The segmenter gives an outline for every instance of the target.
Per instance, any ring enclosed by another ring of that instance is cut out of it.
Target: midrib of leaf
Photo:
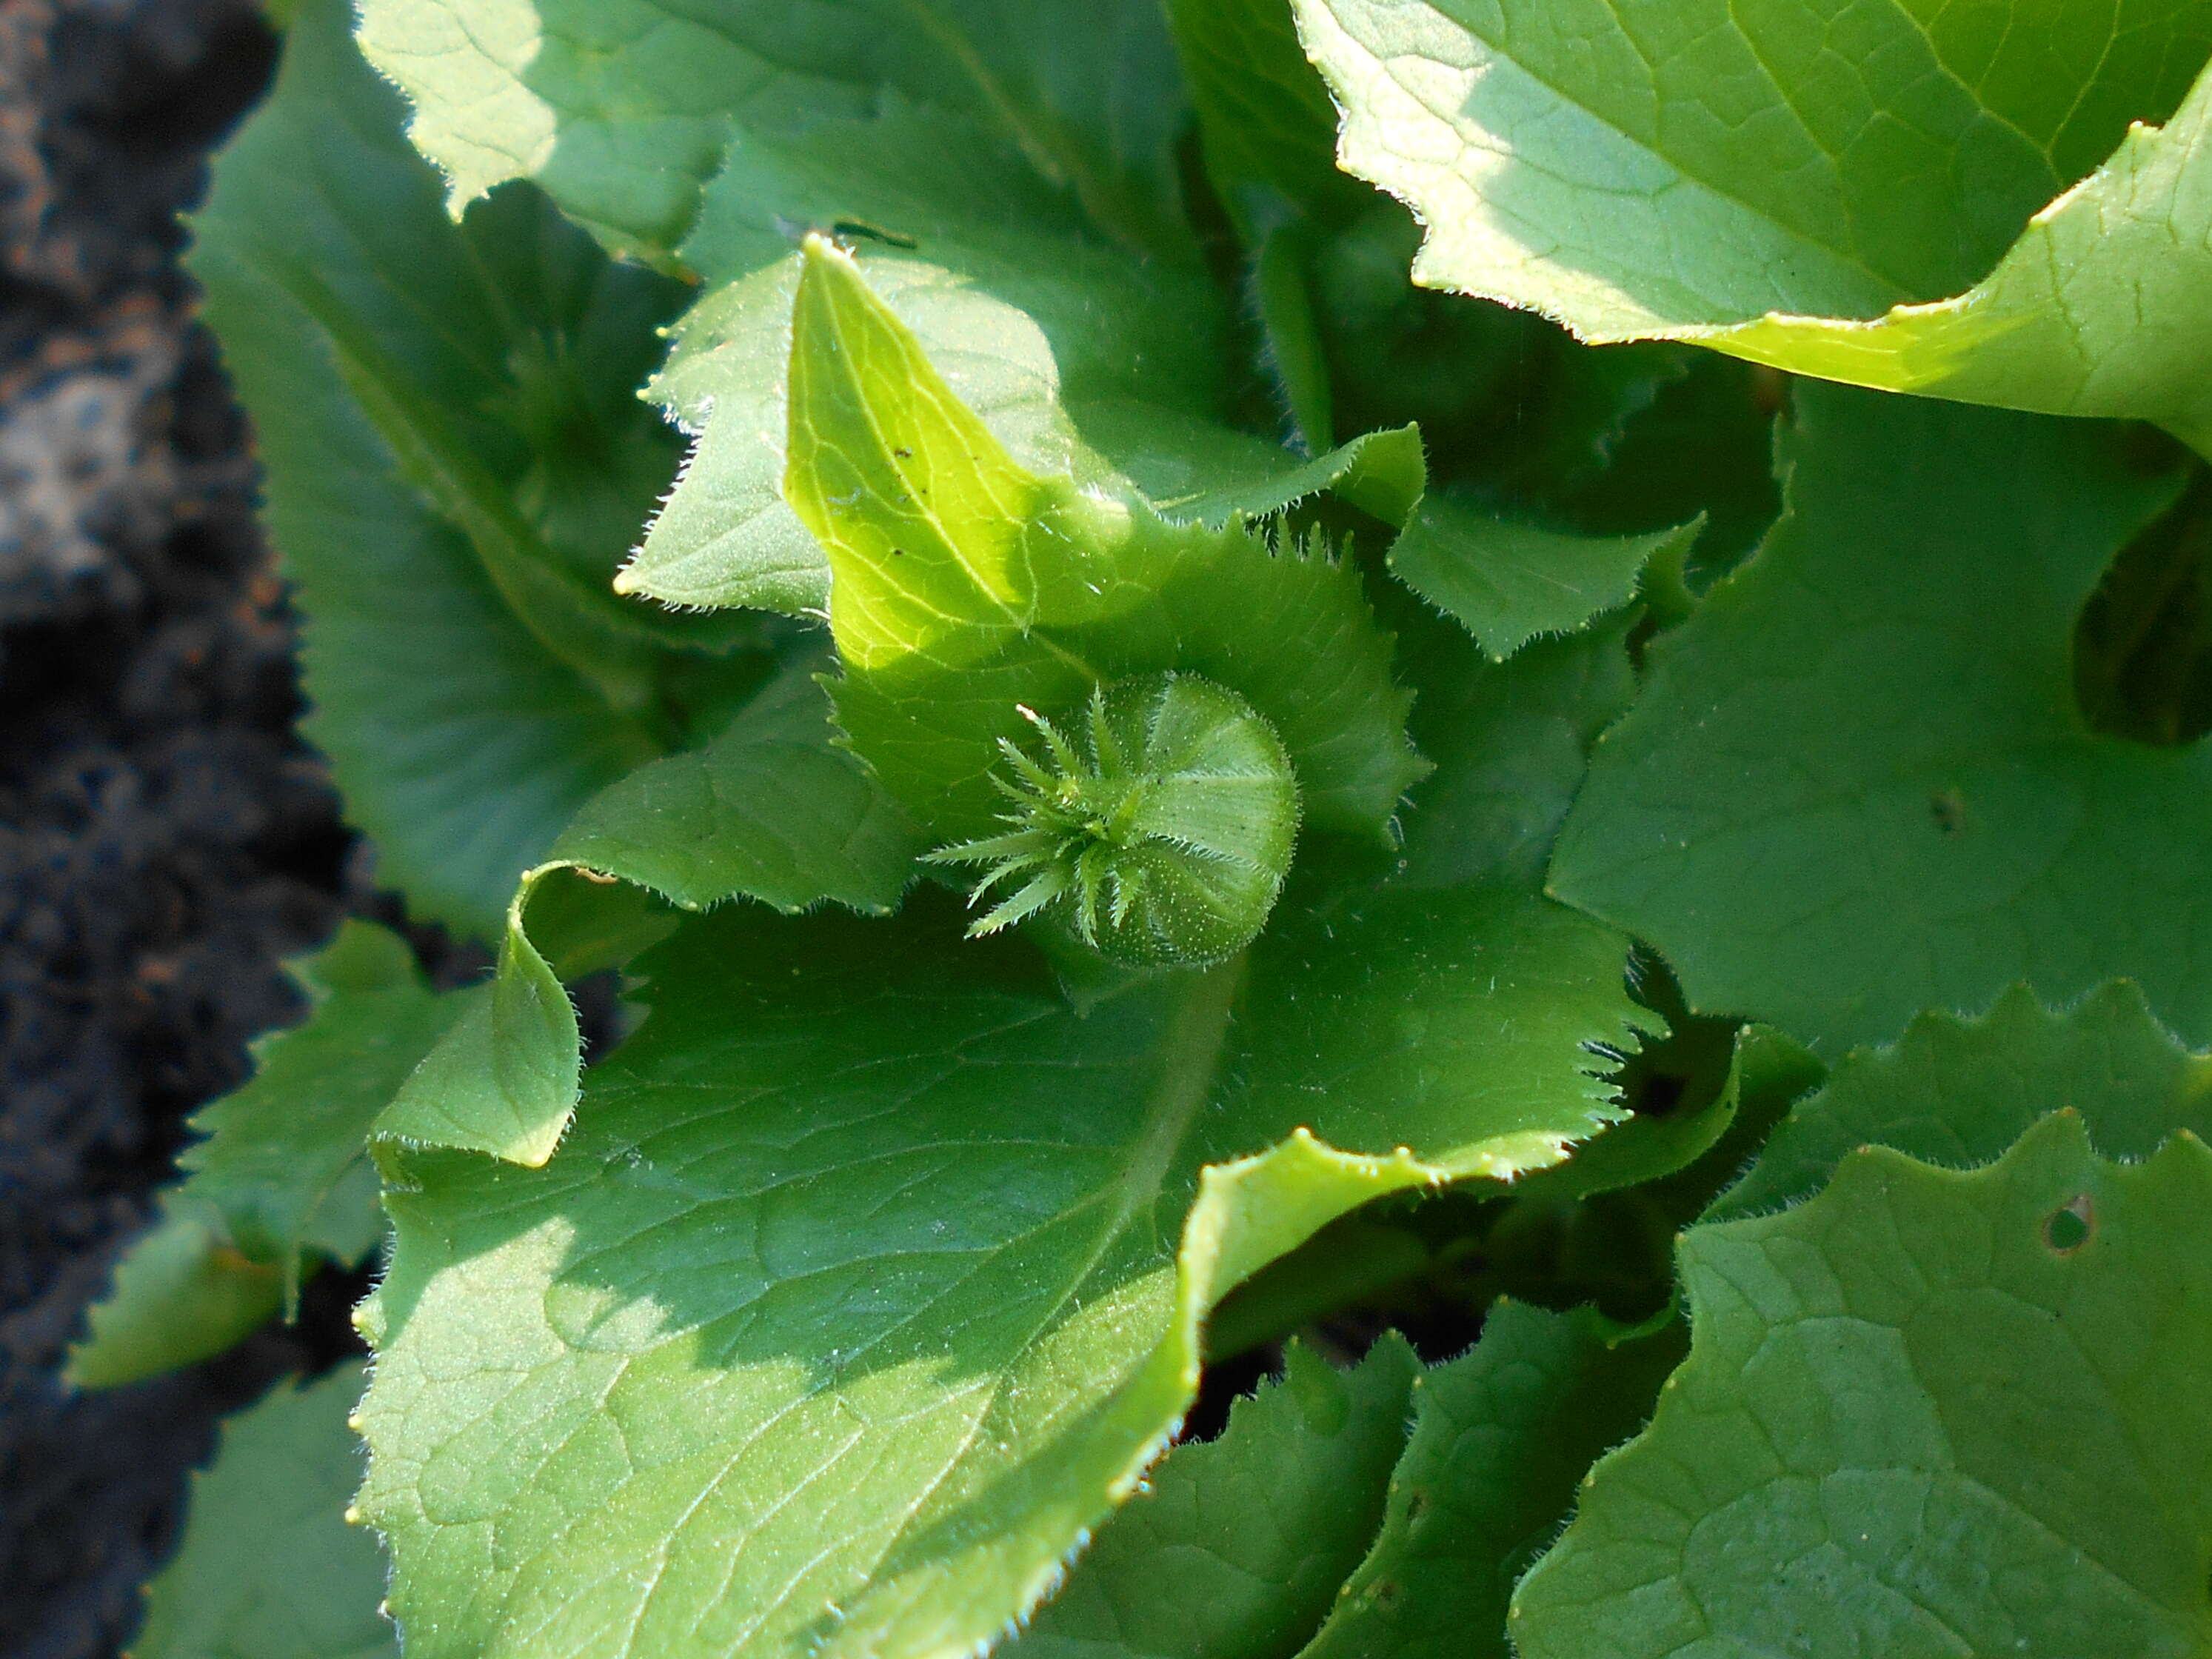
[[[1771,210],[1707,178],[1650,142],[1620,127],[1577,96],[1528,66],[1525,63],[1482,34],[1474,24],[1446,13],[1449,21],[1478,40],[1496,59],[1664,166],[1682,179],[1777,228],[1795,241],[1831,255],[1897,296],[1913,297],[1911,286],[1872,268],[1859,252],[1820,240],[1774,216]],[[1433,108],[1419,90],[1398,76],[1393,65],[1361,46],[1360,49],[1411,98],[1425,108]],[[1801,120],[1796,123],[1809,142],[1832,164],[1837,159]],[[1796,119],[1797,111],[1770,73],[1767,82]],[[1641,43],[1624,27],[1622,35],[1648,64]],[[1746,34],[1738,33],[1763,70],[1766,67]],[[1449,120],[1450,112],[1431,110],[1440,118]]]
[[[1084,170],[1071,165],[1072,158],[1058,151],[1024,118],[999,79],[980,57],[967,33],[945,17],[933,0],[902,0],[902,9],[946,52],[975,84],[993,115],[1001,122],[1034,168],[1053,185],[1066,185]],[[1086,207],[1091,204],[1085,191]]]
[[[1178,1152],[1184,1148],[1200,1109],[1213,1095],[1233,1018],[1234,1004],[1245,976],[1248,953],[1243,952],[1190,979],[1189,994],[1163,1038],[1159,1079],[1147,1102],[1143,1132],[1131,1149],[1120,1181],[1110,1191],[1111,1208],[1086,1258],[1067,1275],[1065,1288],[1030,1326],[1027,1347],[1057,1326],[1137,1216],[1155,1206]],[[939,1481],[957,1468],[981,1434],[1006,1380],[994,1377],[984,1398],[978,1402],[960,1452],[945,1462]],[[931,1494],[924,1492],[915,1501],[915,1514],[885,1547],[885,1557],[896,1556]]]
[[[1091,219],[1118,242],[1133,250],[1146,250],[1150,243],[1140,227],[1127,222],[1112,194],[1101,182],[1078,148],[1055,140],[1050,131],[1029,120],[975,48],[969,32],[945,16],[936,0],[900,0],[904,10],[949,56],[975,86],[986,106],[1014,140],[1026,161],[1043,179],[1058,186],[1072,185]]]
[[[1069,1294],[1088,1279],[1110,1247],[1140,1210],[1150,1207],[1218,1079],[1232,1020],[1232,1007],[1245,975],[1249,951],[1241,953],[1191,979],[1188,996],[1164,1038],[1161,1077],[1147,1106],[1146,1131],[1133,1149],[1116,1193],[1112,1219],[1081,1274],[1073,1281]],[[1052,1310],[1054,1320],[1065,1305],[1065,1299]]]

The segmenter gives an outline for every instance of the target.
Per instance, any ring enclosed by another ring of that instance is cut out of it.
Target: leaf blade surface
[[[609,1652],[635,1640],[669,1652],[961,1652],[1026,1609],[1162,1445],[1192,1396],[1201,1312],[1238,1279],[1364,1198],[1454,1174],[1500,1173],[1552,1159],[1613,1112],[1585,1042],[1629,1040],[1617,939],[1538,900],[1532,917],[1468,928],[1460,952],[1409,978],[1442,991],[1431,1022],[1463,1032],[1468,1063],[1443,1073],[1382,1018],[1405,992],[1286,955],[1239,998],[1235,967],[1140,987],[1076,1016],[1016,946],[954,945],[944,921],[787,921],[743,909],[690,921],[650,965],[655,1012],[638,1036],[593,1073],[561,1153],[538,1171],[440,1152],[405,1154],[396,1260],[368,1322],[381,1358],[366,1419],[376,1457],[364,1507],[392,1540],[400,1568],[394,1607],[418,1651]],[[1267,1054],[1326,993],[1338,1008],[1307,1071]],[[1421,1152],[1335,1152],[1317,1140]]]
[[[2118,548],[2173,499],[2175,480],[2132,466],[2108,428],[1807,386],[1783,448],[1791,510],[1759,552],[1653,651],[1654,672],[1636,708],[1602,739],[1553,861],[1553,891],[1650,939],[1668,956],[1696,1007],[1769,1019],[1828,1054],[1893,1039],[1923,1006],[1978,1014],[2023,979],[2047,1002],[2067,1002],[2114,976],[2138,979],[2156,1016],[2189,1041],[2212,1039],[2212,992],[2187,963],[2196,905],[2185,875],[2200,855],[2203,746],[2160,750],[2090,732],[2075,705],[2070,658],[2075,619]]]
[[[2157,419],[2201,447],[2209,416],[2201,386],[2185,365],[2202,354],[2212,317],[2202,299],[2212,202],[2200,157],[2212,106],[2212,24],[2194,7],[2051,7],[2030,26],[2004,8],[1969,15],[1899,3],[1862,9],[1831,39],[1801,15],[1622,3],[1559,7],[1426,0],[1297,0],[1305,40],[1348,112],[1340,148],[1344,166],[1401,196],[1430,228],[1414,280],[1544,311],[1590,341],[1685,338],[1790,370],[1875,386],[2051,412]]]
[[[1695,1228],[1681,1249],[1692,1312],[1692,1349],[1644,1436],[1599,1465],[1574,1524],[1516,1592],[1512,1632],[1528,1659],[1604,1650],[1632,1656],[1716,1650],[1917,1655],[1970,1650],[2066,1651],[2111,1644],[2147,1656],[2196,1653],[2212,1633],[2202,1468],[2212,1451],[2212,1423],[2174,1389],[2212,1339],[2204,1231],[2212,1154],[2186,1134],[2139,1166],[2096,1158],[2077,1116],[2047,1117],[1998,1164],[1969,1174],[1934,1170],[1882,1148],[1852,1153],[1821,1195],[1778,1215]]]

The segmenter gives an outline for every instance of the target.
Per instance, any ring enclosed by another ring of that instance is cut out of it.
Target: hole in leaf
[[[2212,731],[2212,472],[2198,463],[2179,501],[2120,551],[2076,621],[2073,659],[2075,697],[2090,727],[2102,733],[2159,747],[2190,745]]]
[[[2043,1229],[2045,1245],[2055,1255],[2071,1255],[2087,1243],[2094,1232],[2095,1222],[2093,1201],[2087,1194],[2077,1195],[2045,1218]]]

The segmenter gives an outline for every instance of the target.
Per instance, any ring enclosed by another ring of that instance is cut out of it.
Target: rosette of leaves
[[[1944,1650],[2197,1651],[2211,1626],[2202,1500],[2205,1060],[2199,920],[2202,479],[2114,423],[1960,406],[2148,416],[2198,438],[2197,9],[1865,11],[1812,56],[1771,20],[1625,4],[1584,15],[1427,0],[306,0],[270,99],[222,159],[192,256],[269,462],[270,517],[306,611],[312,729],[409,904],[497,944],[488,982],[434,992],[396,936],[357,928],[300,970],[314,1006],[223,1103],[78,1358],[88,1387],[184,1363],[286,1304],[313,1266],[383,1247],[364,1401],[343,1373],[240,1422],[155,1607],[173,1649],[339,1643],[423,1656],[1204,1655]],[[1407,283],[1419,279],[1539,307],[1594,339],[1661,337],[1836,378],[1942,391],[1950,407],[1790,385],[1670,344],[1594,351],[1545,322]],[[330,1518],[365,1441],[364,1534],[301,1525],[225,1541],[289,1461]],[[1209,1444],[1176,1444],[1208,1370],[1284,1344],[1282,1369]],[[587,1067],[570,985],[612,969],[620,1001]]]
[[[787,495],[830,558],[833,713],[844,740],[927,842],[957,857],[1062,855],[1025,835],[1072,836],[1098,859],[1093,933],[1155,969],[1133,976],[1082,966],[1083,876],[1031,907],[1064,943],[1045,959],[962,937],[945,905],[915,898],[888,932],[737,915],[688,926],[641,964],[654,1010],[645,1031],[588,1078],[574,1131],[540,1176],[452,1153],[392,1154],[400,1242],[369,1323],[382,1359],[363,1419],[378,1461],[362,1507],[395,1546],[395,1613],[414,1631],[492,1630],[453,1601],[455,1542],[422,1486],[421,1395],[453,1331],[483,1315],[431,1261],[489,1203],[507,1218],[553,1206],[525,1230],[632,1226],[599,1207],[629,1182],[573,1182],[604,1158],[700,1165],[655,1233],[682,1262],[799,1173],[763,1141],[763,1164],[725,1135],[763,1108],[857,1139],[806,1182],[866,1217],[814,1265],[701,1279],[703,1301],[633,1328],[622,1282],[582,1291],[594,1337],[558,1315],[559,1388],[593,1391],[592,1351],[653,1355],[658,1414],[698,1389],[720,1398],[720,1443],[770,1460],[751,1480],[801,1481],[823,1411],[882,1423],[842,1456],[891,1457],[919,1412],[942,1449],[863,1495],[878,1516],[817,1569],[842,1615],[819,1634],[852,1651],[975,1640],[1036,1600],[1079,1536],[1112,1508],[1189,1404],[1205,1310],[1240,1279],[1354,1205],[1392,1191],[1548,1164],[1617,1113],[1592,1043],[1631,1047],[1640,1015],[1621,988],[1622,939],[1585,927],[1500,868],[1429,888],[1391,879],[1392,821],[1424,770],[1405,732],[1409,700],[1354,565],[1247,524],[1174,524],[1136,500],[1023,468],[969,410],[847,253],[815,238],[794,299]],[[756,1613],[762,1589],[817,1536],[808,1503],[758,1531],[704,1492],[677,1547],[737,1551],[749,1565],[678,1617],[770,1620],[760,1642],[798,1641],[819,1617],[798,1598]],[[656,1490],[597,1460],[547,1479],[594,1492],[592,1534],[608,1550],[669,1548]],[[812,1381],[695,1347],[704,1333],[769,1321],[818,1369]],[[550,1557],[499,1590],[495,1623],[573,1613],[568,1562]],[[713,1078],[683,1145],[661,1143],[662,1090]],[[1310,882],[1276,900],[1299,808]],[[914,1554],[896,1540],[915,1504],[951,1526]],[[846,1282],[859,1274],[889,1297],[856,1323]],[[1047,1186],[1004,1212],[982,1195],[1044,1176]],[[1065,1004],[1048,960],[1084,988],[1080,1013]],[[1496,1065],[1533,1042],[1551,1062]],[[1026,827],[997,822],[1011,791]],[[1099,817],[1098,790],[1133,785]],[[1043,762],[1020,744],[1049,725]],[[599,1103],[622,1065],[644,1068]],[[922,1358],[950,1340],[950,1373]],[[1465,1058],[1434,1069],[1439,1040]],[[1133,828],[1104,821],[1134,800]]]

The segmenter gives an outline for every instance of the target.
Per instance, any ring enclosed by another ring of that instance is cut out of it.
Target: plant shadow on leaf
[[[511,1194],[516,1203],[488,1205],[470,1233],[471,1255],[497,1250],[579,1194],[607,1201],[621,1223],[596,1228],[623,1242],[565,1255],[547,1298],[548,1320],[573,1347],[605,1350],[709,1330],[750,1291],[825,1274],[823,1329],[850,1293],[877,1297],[890,1282],[876,1269],[843,1281],[827,1266],[850,1242],[818,1184],[847,1170],[841,1158],[868,1145],[874,1120],[939,1092],[928,1115],[1007,1139],[1021,1165],[989,1185],[1012,1208],[1005,1237],[975,1206],[950,1214],[933,1208],[929,1187],[971,1150],[958,1139],[917,1141],[907,1171],[882,1173],[884,1200],[905,1206],[896,1231],[921,1255],[1006,1249],[1103,1201],[1092,1163],[1124,1155],[1111,1121],[1144,1107],[1144,1091],[1103,1081],[1097,1100],[1064,1088],[1037,1097],[989,1071],[1005,1063],[1049,1077],[1061,1062],[1024,1057],[1022,1046],[1052,1027],[1084,1054],[1071,1065],[1133,1078],[1156,1063],[1160,1021],[1187,1012],[1208,973],[1156,973],[1124,982],[1118,995],[1078,1013],[1066,1000],[1049,961],[1022,935],[966,940],[958,896],[925,883],[892,919],[859,918],[834,909],[784,917],[744,904],[687,919],[676,936],[632,963],[632,997],[647,1010],[642,1027],[586,1077],[587,1104],[550,1165],[523,1169],[442,1149],[393,1151],[396,1204],[455,1180]],[[1364,915],[1286,901],[1290,940],[1249,971],[1236,1020],[1249,1046],[1222,1083],[1240,1095],[1301,1070],[1300,1042],[1279,1025],[1328,1019],[1320,1005],[1271,1018],[1257,1007],[1272,985],[1297,981],[1300,960],[1328,933],[1362,925]],[[800,1054],[767,1052],[750,1085],[708,1082],[719,1057],[761,1044],[763,1021],[781,1019],[799,1041],[905,1058],[866,1062],[842,1081],[849,1104],[875,1109],[844,1122],[822,1106],[841,1081],[834,1071],[786,1069]],[[784,1187],[718,1268],[669,1269],[658,1255],[662,1214],[722,1235],[713,1206],[754,1204],[769,1190],[731,1175],[766,1158]],[[1194,1145],[1211,1160],[1234,1159],[1290,1133],[1295,1120],[1207,1126],[1217,1103],[1193,1128]],[[1419,972],[1419,947],[1400,933],[1450,895],[1407,891],[1372,909],[1401,971]],[[817,1379],[859,1376],[927,1352],[866,1344],[836,1349]],[[702,1337],[699,1357],[728,1366],[789,1355],[787,1342],[750,1346],[739,1324],[725,1337]],[[981,1010],[945,1056],[928,1052],[927,1003],[936,999]],[[421,1284],[397,1275],[378,1294],[380,1345],[403,1334]],[[1193,1182],[1144,1201],[1160,1213],[1154,1237],[1171,1243]],[[1583,1057],[1595,1103],[1620,1060],[1595,1052]],[[712,965],[737,959],[775,968],[749,967],[740,1003]],[[1042,1139],[1037,1102],[1047,1097],[1070,1142]],[[1367,1109],[1355,1103],[1333,1126],[1358,1134]],[[700,1039],[708,1000],[726,1039]],[[1328,1047],[1326,1026],[1302,1033],[1304,1045]],[[689,1096],[708,1117],[672,1109]],[[647,1103],[656,1090],[668,1093],[672,1110]],[[1642,1067],[1665,1073],[1665,1048]]]
[[[579,802],[665,745],[682,706],[712,700],[710,682],[727,661],[684,662],[671,685],[659,678],[679,658],[750,647],[750,621],[678,616],[608,592],[608,577],[671,472],[670,436],[631,394],[660,349],[653,329],[681,304],[683,285],[610,260],[531,184],[511,184],[455,221],[441,208],[437,173],[406,143],[404,102],[362,60],[348,34],[349,8],[318,3],[301,9],[272,94],[218,160],[189,258],[268,469],[267,522],[303,610],[304,733],[329,755],[351,820],[377,842],[382,879],[404,890],[416,914],[489,934],[519,872],[538,860]]]
[[[1698,0],[1668,17],[1669,51],[1653,52],[1650,21],[1632,9],[1472,9],[1419,0],[1295,0],[1308,46],[1346,111],[1341,164],[1405,197],[1429,228],[1414,280],[1540,309],[1593,342],[1675,337],[1836,380],[2054,413],[2155,419],[2200,447],[2211,442],[2199,359],[2205,332],[2204,198],[2190,176],[2212,115],[2212,80],[2198,76],[2212,34],[2193,8],[2115,39],[2101,4],[2051,4],[2033,29],[1990,29],[1990,15],[1955,13],[1934,24],[1902,3],[1872,4],[1854,15],[1848,76],[1803,46],[1796,20]]]
[[[1595,1044],[1631,1042],[1619,937],[1525,894],[1475,887],[1462,894],[1406,893],[1376,910],[1371,951],[1356,911],[1332,911],[1335,954],[1320,964],[1321,927],[1263,941],[1234,1018],[1237,969],[1155,977],[1074,1013],[1035,950],[1022,942],[961,943],[953,897],[926,888],[892,921],[773,917],[744,906],[693,921],[641,963],[652,1012],[635,1037],[593,1073],[568,1142],[541,1171],[430,1152],[394,1160],[398,1254],[370,1320],[381,1359],[367,1417],[377,1456],[364,1509],[398,1540],[404,1620],[434,1628],[451,1580],[438,1561],[464,1544],[439,1518],[485,1511],[524,1538],[562,1534],[559,1569],[519,1541],[516,1571],[482,1592],[526,1624],[558,1617],[562,1574],[616,1572],[641,1548],[736,1551],[736,1577],[684,1616],[721,1619],[804,1568],[826,1600],[873,1585],[835,1641],[862,1648],[918,1599],[945,1618],[946,1572],[981,1573],[994,1587],[974,1618],[1016,1616],[1176,1425],[1195,1380],[1194,1322],[1228,1286],[1375,1193],[1546,1159],[1614,1114]],[[406,1401],[441,1352],[496,1330],[501,1380],[468,1415],[415,1443]],[[874,1471],[830,1557],[798,1531],[744,1522],[747,1492],[836,1489],[855,1459]],[[1430,943],[1404,930],[1447,899],[1475,913]],[[531,1519],[501,1498],[518,1457],[530,1467]],[[775,1601],[778,1629],[819,1607]],[[619,1459],[590,1425],[623,1424]],[[1441,987],[1412,1006],[1401,981]]]

